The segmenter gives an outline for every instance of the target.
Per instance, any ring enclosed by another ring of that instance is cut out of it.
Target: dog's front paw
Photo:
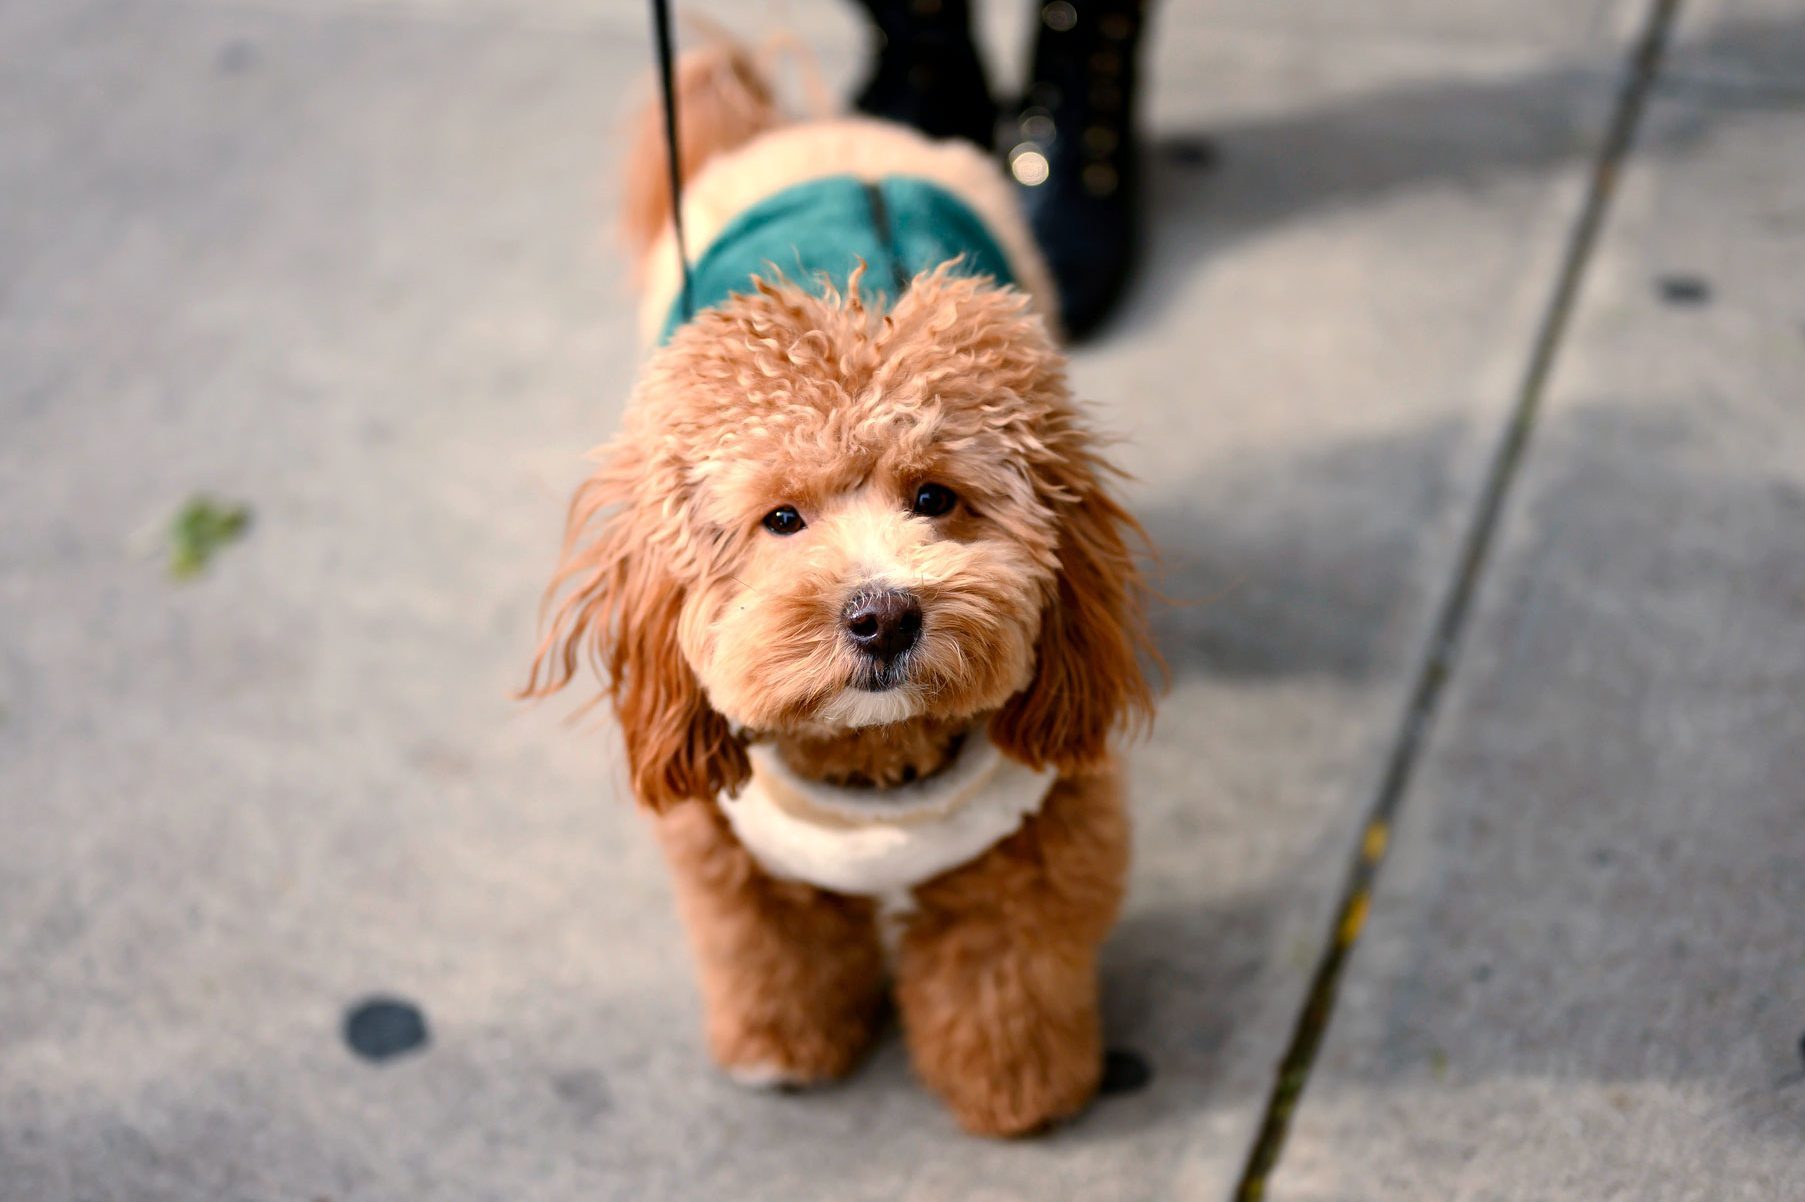
[[[872,1023],[842,1018],[838,1021],[808,1022],[749,1022],[718,1018],[710,1023],[709,1040],[712,1056],[731,1081],[750,1089],[780,1089],[818,1085],[844,1077],[856,1067],[875,1035]]]
[[[1083,957],[1062,957],[1018,945],[979,964],[958,958],[939,959],[919,943],[899,988],[906,1034],[916,1072],[944,1100],[962,1127],[973,1134],[1001,1137],[1029,1135],[1080,1112],[1097,1092],[1102,1073],[1101,1036],[1094,975]]]
[[[947,1065],[930,1080],[961,1126],[972,1134],[993,1137],[1015,1137],[1035,1134],[1082,1111],[1096,1094],[1101,1074],[1101,1061],[1091,1040],[1079,1040],[1075,1046],[1051,1048],[1034,1039],[1020,1044],[1005,1038],[986,1055],[968,1056],[961,1065]]]

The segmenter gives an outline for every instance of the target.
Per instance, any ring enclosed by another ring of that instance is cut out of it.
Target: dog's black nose
[[[854,645],[881,665],[887,666],[916,643],[922,629],[922,613],[918,600],[909,591],[885,589],[859,593],[844,610],[844,625]]]

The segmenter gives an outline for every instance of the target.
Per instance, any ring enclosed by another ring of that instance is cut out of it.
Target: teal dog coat
[[[772,282],[780,275],[801,286],[831,286],[842,291],[861,261],[867,267],[866,289],[874,278],[892,304],[916,275],[957,259],[957,274],[991,278],[1004,287],[1016,282],[1003,250],[975,212],[950,191],[924,179],[894,175],[874,182],[845,175],[814,179],[777,192],[738,214],[691,266],[689,311],[680,292],[666,320],[658,342],[663,343],[692,315],[724,304],[735,294],[750,292],[756,277]]]

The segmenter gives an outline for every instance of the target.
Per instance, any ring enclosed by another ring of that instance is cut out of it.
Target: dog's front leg
[[[750,1085],[806,1084],[841,1077],[855,1065],[872,1040],[881,1008],[885,968],[871,903],[771,878],[736,839],[715,804],[691,802],[680,804],[657,820],[661,842],[674,872],[679,904],[699,967],[708,1042],[714,1058],[735,1079]]]
[[[903,933],[897,993],[916,1072],[944,1098],[966,1130],[985,1135],[1023,1135],[1081,1110],[1098,1088],[1102,1061],[1096,953],[1119,908],[1127,862],[1127,824],[1113,774],[1056,784],[1044,807],[1024,828],[971,863],[919,887]]]

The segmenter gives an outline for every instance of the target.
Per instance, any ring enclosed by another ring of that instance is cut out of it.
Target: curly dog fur
[[[1110,738],[1151,715],[1134,521],[1108,489],[1109,470],[1067,386],[1064,358],[1049,327],[1045,272],[994,168],[975,151],[861,120],[780,125],[767,87],[745,53],[725,45],[686,57],[681,69],[686,219],[693,245],[751,201],[807,174],[905,171],[943,182],[991,224],[1019,270],[1021,289],[939,268],[919,274],[886,309],[867,294],[857,273],[840,289],[771,277],[685,324],[645,362],[623,426],[575,497],[530,692],[555,692],[593,660],[620,720],[635,794],[654,815],[698,964],[711,1054],[731,1074],[753,1082],[814,1083],[848,1073],[872,1041],[891,976],[914,1066],[969,1131],[997,1135],[1028,1133],[1084,1107],[1101,1074],[1096,952],[1118,913],[1129,834]],[[906,782],[930,780],[974,737],[1053,782],[1039,808],[988,850],[894,899],[844,894],[770,874],[727,821],[753,771],[749,745],[768,743],[795,776],[866,792],[875,811]],[[876,582],[918,598],[922,625],[890,688],[859,687],[862,662],[843,621],[849,598]],[[633,164],[631,229],[643,262],[650,330],[668,307],[677,281],[658,139],[642,134]],[[953,491],[955,507],[935,517],[910,512],[910,498],[927,483]],[[779,505],[794,508],[802,528],[783,538],[760,524]],[[899,936],[891,956],[879,936],[887,906]]]

